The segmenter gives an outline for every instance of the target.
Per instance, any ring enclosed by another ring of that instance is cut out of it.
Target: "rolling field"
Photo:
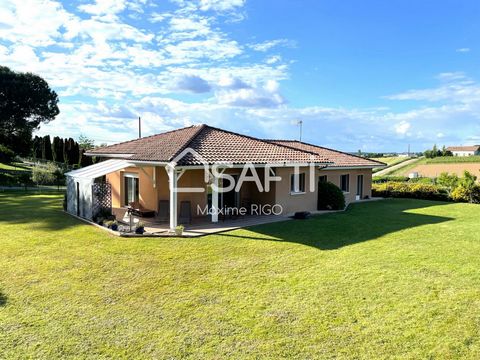
[[[475,175],[480,179],[480,163],[453,163],[449,164],[424,164],[416,165],[412,168],[404,169],[401,175],[407,176],[413,172],[417,172],[423,177],[437,177],[443,172],[453,173],[462,176],[465,170]]]

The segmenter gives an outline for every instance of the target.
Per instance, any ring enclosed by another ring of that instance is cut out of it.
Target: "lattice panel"
[[[111,184],[107,182],[101,183],[95,183],[92,185],[93,209],[92,207],[93,212],[93,216],[95,216],[101,212],[106,211],[110,211],[111,213],[112,207]]]

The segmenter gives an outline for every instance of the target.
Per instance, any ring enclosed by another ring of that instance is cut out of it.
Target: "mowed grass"
[[[10,164],[0,163],[0,170],[30,170],[21,163],[14,163]]]
[[[415,200],[390,200],[353,205],[347,212],[320,216],[306,221],[288,221],[194,239],[163,238],[119,238],[77,221],[61,212],[61,195],[23,195],[10,193],[0,195],[0,358],[105,358],[122,359],[145,358],[190,359],[257,358],[341,358],[374,359],[380,358],[423,359],[480,358],[480,205],[450,204]]]

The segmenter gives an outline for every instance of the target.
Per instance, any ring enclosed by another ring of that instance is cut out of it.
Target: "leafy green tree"
[[[95,147],[94,140],[90,139],[83,135],[80,135],[78,143],[81,150],[85,150],[87,151],[92,149]]]
[[[25,73],[15,72],[4,66],[0,66],[0,143],[7,146],[17,154],[27,156],[31,154],[32,134],[42,123],[47,123],[52,120],[59,114],[58,103],[58,97],[55,91],[51,90],[47,82],[39,76],[31,73]]]
[[[13,151],[7,147],[1,144],[0,145],[0,163],[5,163],[7,164],[13,161],[15,155]]]
[[[33,167],[32,172],[32,179],[34,183],[38,184],[47,185],[51,185],[55,183],[56,177],[55,173],[58,169],[53,163],[49,163],[44,165],[38,164]]]

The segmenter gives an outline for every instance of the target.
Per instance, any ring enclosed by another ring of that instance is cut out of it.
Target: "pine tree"
[[[73,161],[73,165],[79,165],[80,159],[80,149],[79,144],[75,141],[73,141],[72,151],[73,151],[72,157]]]
[[[47,135],[43,137],[43,159],[45,160],[52,161],[53,159],[52,150],[52,146],[51,142],[50,137],[51,136]]]
[[[52,147],[53,153],[53,157],[54,161],[61,163],[65,162],[64,161],[64,157],[63,150],[64,152],[63,145],[63,139],[57,136],[53,138],[53,143]]]

